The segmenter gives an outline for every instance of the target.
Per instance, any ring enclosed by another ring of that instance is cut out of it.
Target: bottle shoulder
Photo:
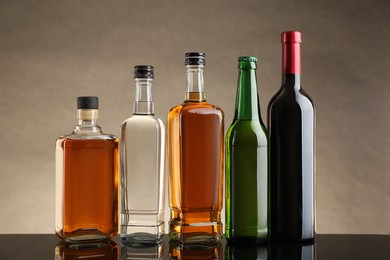
[[[164,122],[159,118],[154,115],[134,115],[129,118],[125,120],[122,123],[122,127],[123,125],[136,124],[144,124],[148,125],[148,124],[152,125],[156,124],[160,125],[164,125]]]
[[[163,133],[164,132],[166,127],[165,126],[164,122],[159,118],[153,115],[135,115],[125,120],[121,125],[121,137],[122,137],[128,132],[133,134],[138,133],[142,133],[144,134],[153,132],[158,131]]]
[[[119,140],[116,136],[108,134],[102,134],[97,136],[87,135],[77,135],[71,134],[69,135],[61,136],[57,138],[56,143],[56,147],[62,149],[66,147],[71,148],[69,147],[80,148],[113,148],[118,149]]]
[[[223,110],[217,106],[214,105],[207,102],[184,102],[184,103],[171,109],[170,112],[175,113],[186,113],[207,114],[217,114],[223,116],[224,114]]]
[[[268,144],[268,132],[265,126],[261,121],[257,120],[235,120],[229,128],[226,137],[227,141],[233,145],[240,145],[238,144],[249,146],[264,146]]]
[[[268,110],[276,109],[280,108],[281,109],[288,109],[301,108],[310,109],[310,108],[314,109],[314,104],[312,100],[308,94],[302,89],[292,89],[284,88],[282,87],[271,99],[268,106]]]
[[[93,132],[73,132],[70,134],[66,135],[62,135],[58,137],[56,141],[59,142],[69,139],[72,140],[110,140],[114,141],[118,139],[115,135],[110,134],[106,134],[102,132],[95,133]]]

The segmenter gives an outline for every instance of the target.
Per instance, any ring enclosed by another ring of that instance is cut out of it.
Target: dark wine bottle
[[[271,100],[268,107],[268,127],[270,135],[271,157],[270,169],[271,217],[271,239],[279,241],[302,241],[314,239],[315,235],[315,112],[312,100],[301,87],[301,66],[300,55],[301,33],[296,31],[282,33],[283,58],[282,63],[282,87]]]
[[[256,77],[256,63],[257,59],[254,57],[239,57],[239,74],[236,104],[234,120],[227,133],[226,140],[226,237],[229,242],[236,243],[264,243],[268,238],[268,204],[268,177],[269,173],[268,156],[269,151],[268,146],[268,134],[266,128],[261,119],[260,109]]]

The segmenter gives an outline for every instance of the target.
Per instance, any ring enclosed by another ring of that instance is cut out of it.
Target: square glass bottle
[[[160,241],[163,237],[164,232],[165,174],[165,153],[166,133],[164,123],[154,115],[154,105],[152,97],[152,91],[154,76],[154,70],[152,66],[146,65],[135,66],[134,76],[136,84],[136,89],[133,115],[121,124],[120,153],[121,177],[121,229],[120,234],[125,243],[155,243]]]
[[[59,137],[56,142],[56,218],[55,229],[58,236],[70,242],[113,238],[118,233],[118,139],[112,135],[104,134],[97,123],[98,113],[98,97],[77,97],[77,111],[78,123],[74,131],[69,135]]]

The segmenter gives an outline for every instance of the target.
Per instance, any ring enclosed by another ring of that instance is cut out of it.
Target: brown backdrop
[[[205,51],[207,60],[205,84],[208,100],[224,109],[226,129],[230,124],[233,117],[237,76],[236,60],[239,55],[255,55],[260,59],[258,76],[262,115],[265,122],[267,102],[280,86],[281,66],[280,31],[297,29],[302,31],[303,87],[314,98],[317,108],[317,230],[321,233],[390,233],[389,98],[389,47],[390,37],[389,0],[366,0],[322,1],[300,0],[289,1],[241,0],[186,1],[180,0],[157,1],[145,0],[109,1],[1,1],[0,2],[0,116],[2,129],[0,133],[0,233],[52,233],[54,224],[54,141],[58,135],[71,132],[76,122],[75,98],[80,95],[96,95],[100,97],[100,122],[105,132],[119,135],[118,128],[122,121],[131,115],[134,92],[131,69],[137,64],[153,64],[156,76],[154,94],[157,115],[165,120],[167,109],[183,101],[185,82],[184,53],[188,51]]]

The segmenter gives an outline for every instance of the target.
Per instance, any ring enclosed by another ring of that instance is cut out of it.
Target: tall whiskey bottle
[[[187,72],[187,89],[184,103],[171,109],[168,115],[169,158],[170,166],[170,206],[171,210],[170,231],[170,237],[181,243],[212,243],[220,241],[222,234],[221,212],[222,206],[224,139],[224,130],[223,111],[219,108],[206,102],[203,78],[203,72],[205,64],[205,53],[187,53],[185,61]]]
[[[68,241],[76,241],[112,238],[118,233],[118,140],[115,136],[102,133],[101,128],[97,125],[98,111],[98,97],[77,97],[77,111],[78,123],[74,131],[69,135],[59,137],[56,142],[56,218],[55,229],[58,236]]]
[[[144,66],[135,66],[134,76],[135,80],[135,99],[133,111],[133,116],[124,121],[121,127],[120,149],[121,181],[121,236],[125,242],[133,243],[144,243],[155,242],[163,238],[164,231],[165,173],[165,153],[166,133],[164,123],[154,115],[154,105],[152,97],[152,91],[154,75],[154,70],[152,66],[142,65]]]

